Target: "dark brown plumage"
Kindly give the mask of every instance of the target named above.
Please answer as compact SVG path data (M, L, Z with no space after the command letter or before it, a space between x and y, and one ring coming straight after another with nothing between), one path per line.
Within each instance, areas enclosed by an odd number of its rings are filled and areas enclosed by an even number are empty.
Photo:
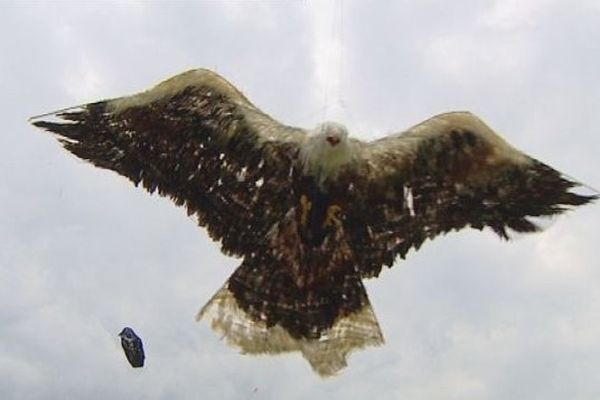
M240 266L200 313L230 342L248 353L276 353L299 350L320 375L331 375L346 365L346 354L359 348L384 342L361 279L378 276L384 265L391 266L398 257L404 258L410 249L418 250L425 240L466 226L481 230L486 226L506 240L510 231L535 232L539 228L528 218L555 215L597 199L571 191L577 185L556 171L513 148L476 117L466 111L438 115L404 132L368 143L348 138L345 128L332 122L320 126L313 132L282 125L260 111L226 80L207 70L193 70L172 78L150 90L133 96L99 102L54 114L60 122L35 119L33 124L57 134L65 149L101 168L113 170L148 190L166 196L186 208L221 246L223 253L243 258Z

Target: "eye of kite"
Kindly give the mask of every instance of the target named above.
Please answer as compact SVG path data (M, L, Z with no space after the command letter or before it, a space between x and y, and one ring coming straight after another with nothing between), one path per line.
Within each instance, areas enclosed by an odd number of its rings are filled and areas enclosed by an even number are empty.
M331 146L335 146L340 143L340 138L336 136L330 135L326 137L326 139L329 143Z

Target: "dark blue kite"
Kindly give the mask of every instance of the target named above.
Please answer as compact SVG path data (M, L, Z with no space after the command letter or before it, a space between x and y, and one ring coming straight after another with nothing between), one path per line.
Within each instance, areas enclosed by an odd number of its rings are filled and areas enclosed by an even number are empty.
M121 338L121 344L127 358L132 367L137 368L143 367L144 363L145 357L142 340L130 327L126 327L118 334Z

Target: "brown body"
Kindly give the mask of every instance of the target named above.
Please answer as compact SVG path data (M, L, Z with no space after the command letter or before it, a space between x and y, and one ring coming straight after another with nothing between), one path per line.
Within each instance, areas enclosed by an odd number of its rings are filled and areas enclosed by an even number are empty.
M176 204L185 206L227 255L240 256L242 264L199 314L231 344L250 354L300 351L319 375L332 375L346 365L346 354L362 347L383 344L383 338L361 279L378 276L382 269L434 237L469 227L481 230L487 226L505 240L510 232L534 232L539 229L529 218L558 214L596 199L573 192L576 183L564 177L561 173L513 148L477 117L465 111L437 115L401 133L367 143L348 138L346 129L337 123L325 123L313 131L286 126L265 115L225 79L205 69L183 73L137 95L99 102L56 114L60 122L37 120L32 123L57 134L65 149L101 168L111 169L151 191L170 197Z

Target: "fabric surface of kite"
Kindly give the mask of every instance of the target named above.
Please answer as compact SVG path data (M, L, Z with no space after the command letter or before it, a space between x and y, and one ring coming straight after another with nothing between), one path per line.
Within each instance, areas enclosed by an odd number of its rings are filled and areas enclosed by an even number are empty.
M119 333L121 340L121 344L124 351L126 357L132 367L136 368L140 368L144 366L145 356L143 347L143 343L140 337L134 332L132 328L126 327Z
M401 133L368 142L350 138L345 126L329 121L309 130L283 125L258 109L234 86L210 70L200 69L179 74L140 94L84 105L32 118L34 125L57 134L61 144L71 153L99 167L113 170L152 193L157 192L185 208L221 247L223 254L242 258L241 264L197 316L206 320L232 345L251 355L300 351L319 375L330 376L346 366L346 356L356 349L383 344L384 339L361 280L378 276L384 266L389 267L431 238L465 228L490 229L505 240L511 232L534 232L540 229L531 218L556 215L594 200L597 196L574 193L577 183L547 165L515 149L475 115L468 112L450 112L433 117Z

